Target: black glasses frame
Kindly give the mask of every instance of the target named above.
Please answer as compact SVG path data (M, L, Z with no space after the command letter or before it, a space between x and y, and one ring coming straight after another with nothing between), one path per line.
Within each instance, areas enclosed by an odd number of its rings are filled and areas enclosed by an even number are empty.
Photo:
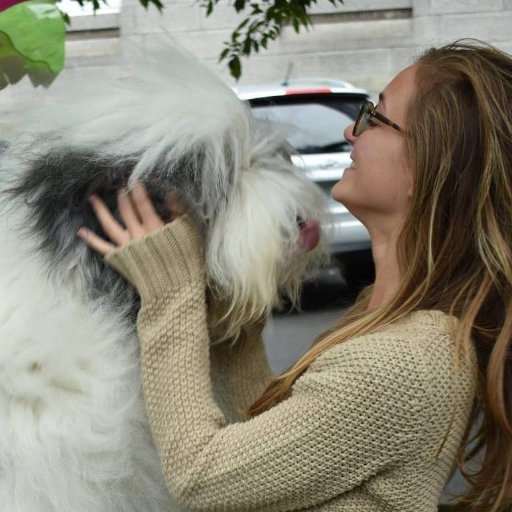
M371 126L369 121L372 117L377 119L381 122L393 128L398 131L403 132L400 126L390 120L386 117L375 110L375 106L370 100L366 100L361 107L359 114L353 128L353 136L357 137L363 133L367 129Z

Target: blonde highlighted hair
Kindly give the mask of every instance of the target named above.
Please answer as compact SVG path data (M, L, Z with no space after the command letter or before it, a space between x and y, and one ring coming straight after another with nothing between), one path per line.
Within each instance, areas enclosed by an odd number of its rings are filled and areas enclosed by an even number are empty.
M417 60L416 91L408 110L406 137L409 157L416 174L411 209L401 234L398 247L402 282L392 301L373 311L366 312L373 287L366 288L338 325L320 336L305 355L287 371L275 379L248 411L254 416L268 409L288 396L295 381L322 352L353 337L370 333L416 310L440 310L459 318L455 339L458 353L469 355L471 345L475 346L478 362L478 386L473 418L480 417L479 427L472 440L475 447L469 454L461 447L458 464L471 486L460 502L461 509L476 512L496 512L510 509L512 505L512 76L512 58L494 47L477 41L466 40L427 50ZM478 452L481 459L478 470L468 471L467 466Z

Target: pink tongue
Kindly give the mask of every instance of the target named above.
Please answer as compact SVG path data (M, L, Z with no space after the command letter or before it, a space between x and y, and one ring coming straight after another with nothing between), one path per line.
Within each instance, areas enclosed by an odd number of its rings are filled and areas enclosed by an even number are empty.
M318 245L320 238L320 226L317 220L308 220L303 223L300 229L299 240L299 245L303 250L309 251L313 249Z

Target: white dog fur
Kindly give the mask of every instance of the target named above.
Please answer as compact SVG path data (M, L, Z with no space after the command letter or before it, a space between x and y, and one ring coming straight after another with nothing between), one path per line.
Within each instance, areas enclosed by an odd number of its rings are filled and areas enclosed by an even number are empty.
M324 209L320 192L290 164L285 136L275 127L255 121L233 92L199 63L179 50L169 50L153 57L137 77L87 87L83 84L50 109L41 109L0 157L0 444L0 511L5 512L165 512L176 510L166 490L145 413L140 384L135 319L139 304L136 292L75 236L81 224L102 233L86 198L93 192L101 194L114 210L116 188L144 180L161 215L165 218L168 193L175 189L204 234L208 280L212 298L222 305L222 321L211 327L215 340L233 339L245 323L255 321L268 314L283 292L295 296L304 272L325 258L324 245L311 252L297 250L299 231L297 219L321 219Z

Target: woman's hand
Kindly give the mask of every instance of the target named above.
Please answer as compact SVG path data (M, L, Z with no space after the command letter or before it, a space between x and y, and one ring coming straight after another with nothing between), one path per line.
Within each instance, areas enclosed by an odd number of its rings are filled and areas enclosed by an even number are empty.
M143 184L139 182L134 185L131 192L127 193L122 190L118 190L117 197L119 210L124 226L117 222L104 202L97 195L92 195L89 200L101 226L110 239L109 241L103 239L88 229L83 227L78 230L77 235L92 249L105 256L117 248L139 239L145 235L164 226L165 222L158 215L148 194ZM185 213L185 209L178 200L175 193L170 193L169 204L172 220Z

